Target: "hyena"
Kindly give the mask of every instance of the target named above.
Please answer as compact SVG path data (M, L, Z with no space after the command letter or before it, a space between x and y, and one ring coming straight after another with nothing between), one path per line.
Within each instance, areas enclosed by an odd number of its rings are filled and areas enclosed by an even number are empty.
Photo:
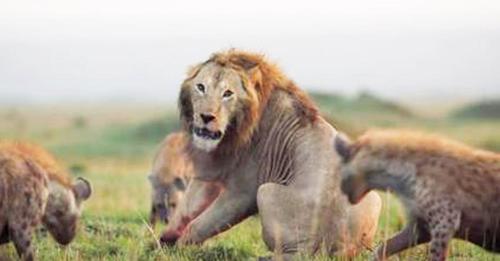
M369 191L373 189L392 191L400 198L408 213L408 223L405 228L377 249L377 258L381 259L421 243L430 242L430 260L446 260L449 243L453 237L466 240L493 252L500 253L500 154L474 149L462 144L436 136L404 131L378 131L367 132L356 141L351 143L345 136L339 135L335 141L336 152L344 159L341 169L342 177L341 187L351 203L356 203Z
M148 177L152 187L152 202L150 218L150 224L154 226L158 218L166 223L171 215L175 210L178 203L181 199L184 193L186 187L190 179L193 175L193 169L192 162L189 155L185 152L188 138L183 132L177 132L168 135L161 144L159 150L154 159L151 173Z
M89 182L82 178L78 178L75 182L71 181L70 177L60 168L53 157L40 147L26 143L20 143L0 142L0 244L13 242L19 256L24 260L30 260L34 258L32 242L32 235L35 229L39 224L43 224L56 241L63 245L69 244L75 236L77 224L81 213L82 202L91 196L91 187Z

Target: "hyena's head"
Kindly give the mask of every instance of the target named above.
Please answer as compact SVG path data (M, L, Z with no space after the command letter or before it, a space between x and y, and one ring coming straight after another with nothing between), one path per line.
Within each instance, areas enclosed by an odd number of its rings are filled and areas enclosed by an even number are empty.
M69 244L73 239L75 237L78 221L81 215L82 207L82 202L88 199L92 192L91 184L86 180L82 178L78 178L72 185L67 186L52 180L49 183L49 196L43 218L43 223L44 225L57 242L63 245Z
M340 167L341 177L341 190L348 196L350 203L358 203L371 189L390 190L398 194L408 194L413 192L413 186L416 173L416 167L413 161L412 149L406 148L409 137L403 135L398 132L384 131L378 131L374 130L366 133L359 138L355 142L351 142L344 134L336 135L334 147L341 159Z
M158 217L163 221L167 223L172 216L184 195L188 180L180 177L175 177L172 181L167 184L161 183L155 175L152 175L148 177L153 187L152 202L152 214Z
M371 189L369 182L369 179L381 172L385 170L376 166L380 164L372 164L376 161L370 151L365 149L359 141L352 142L343 134L338 134L335 139L334 146L337 153L340 157L341 189L344 194L346 194L349 200L353 204L358 203Z

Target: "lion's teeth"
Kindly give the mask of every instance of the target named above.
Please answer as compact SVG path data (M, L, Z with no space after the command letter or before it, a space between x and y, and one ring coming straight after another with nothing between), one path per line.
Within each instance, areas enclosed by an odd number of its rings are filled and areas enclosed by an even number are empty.
M193 130L194 134L200 137L207 139L217 140L221 138L222 136L222 132L218 131L213 132L206 128L199 128L195 127Z

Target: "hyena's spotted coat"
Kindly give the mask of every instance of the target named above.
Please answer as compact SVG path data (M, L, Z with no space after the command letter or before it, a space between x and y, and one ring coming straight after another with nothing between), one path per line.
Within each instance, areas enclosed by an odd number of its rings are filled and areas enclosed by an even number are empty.
M68 244L74 238L76 231L76 224L81 214L81 203L91 195L91 188L89 182L81 178L72 184L69 176L60 169L51 155L40 147L30 144L22 143L0 142L0 244L13 242L19 255L25 260L33 260L32 235L36 227L41 223L45 226L59 244Z
M358 202L370 189L391 190L400 197L408 212L409 222L406 228L379 248L377 252L378 258L384 258L414 245L430 241L430 256L432 260L446 260L448 244L453 237L464 239L493 252L500 252L500 155L484 151L476 150L461 144L438 137L403 131L370 131L352 144L346 137L338 136L335 142L336 151L345 159L342 168L342 189L352 203Z

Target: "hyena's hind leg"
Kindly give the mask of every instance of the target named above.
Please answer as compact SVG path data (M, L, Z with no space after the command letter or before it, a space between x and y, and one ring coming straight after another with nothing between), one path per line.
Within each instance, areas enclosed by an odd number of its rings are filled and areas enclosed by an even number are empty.
M349 237L343 248L343 254L347 257L354 257L362 251L365 250L371 250L374 246L373 242L377 231L379 218L382 206L382 201L377 192L370 192L358 203L349 207L348 215Z
M271 183L268 183L260 186L257 195L257 202L262 225L262 232L264 241L270 250L274 252L273 260L292 260L297 252L310 253L314 251L313 241L310 237L312 221L310 220L311 212L314 207L310 205L289 187Z

